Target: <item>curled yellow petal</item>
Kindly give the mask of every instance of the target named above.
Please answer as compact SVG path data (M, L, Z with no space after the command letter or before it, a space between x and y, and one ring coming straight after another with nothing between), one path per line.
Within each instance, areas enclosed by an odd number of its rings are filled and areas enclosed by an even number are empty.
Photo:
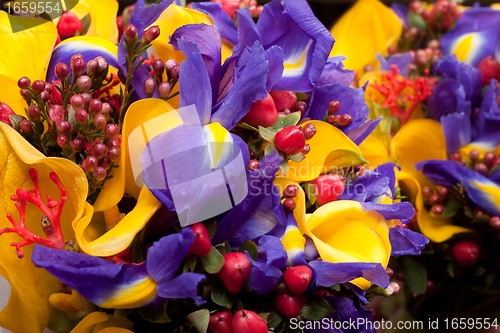
M79 322L77 326L75 326L71 333L93 333L93 330L96 324L103 322L105 322L109 317L106 313L102 312L97 312L97 311L91 313L84 318Z
M432 185L430 181L425 178L422 173L415 169L414 164L421 161L433 159L438 160L443 160L447 159L446 152L446 146L444 134L440 122L430 119L416 119L410 121L402 127L394 137L391 143L391 150L393 155L399 163L403 171L407 173L418 181L421 186Z
M0 123L0 179L1 185L0 190L0 228L13 227L4 214L11 214L18 221L19 215L10 196L15 193L17 188L32 189L33 185L28 174L28 169L33 168L37 169L41 193L43 197L49 194L54 198L59 198L59 191L55 184L49 179L49 173L54 172L58 175L62 184L67 190L67 198L61 218L61 228L66 240L75 238L71 225L73 221L81 218L88 189L87 179L80 167L66 159L51 157L45 157L8 125ZM51 309L49 302L49 295L60 291L61 286L59 281L44 270L36 268L30 259L33 246L23 247L24 259L19 259L10 243L23 241L18 235L12 233L0 235L0 273L11 285L11 296L6 306L0 313L0 325L14 332L41 332L50 319ZM26 228L33 232L45 238L41 226L42 213L35 206L28 204L26 210ZM16 318L29 318L29 320L12 320Z
M45 79L46 71L57 36L57 32L55 26L49 22L30 28L29 28L42 20L36 18L22 17L17 17L10 15L3 11L0 11L0 45L4 46L0 54L0 77L2 84L2 89L0 89L0 101L7 104L18 114L25 115L24 108L28 106L21 97L17 85L17 80L23 76L29 77L32 81L38 79ZM26 28L14 33L12 31L12 27L11 23L17 26Z
M93 209L91 205L87 204L85 217L75 223L75 231L76 239L82 251L90 255L104 257L116 254L128 248L137 233L144 227L147 222L161 206L161 204L148 189L144 187L133 210L126 215L118 224L108 231L100 235L98 231L92 230L92 213Z
M300 162L289 161L286 177L292 180L299 181L307 181L315 179L322 173L333 170L338 167L344 167L348 165L339 166L335 164L335 159L329 158L331 153L342 150L352 152L361 155L360 148L340 130L328 123L320 121L312 120L302 124L303 127L310 123L316 127L316 133L312 138L307 141L311 148L310 152L306 156L304 160Z
M347 58L344 62L346 67L355 71L361 73L365 65L376 65L377 61L375 56L378 52L384 56L388 55L388 47L396 44L402 32L402 24L395 13L381 2L377 0L359 0L338 20L331 30L331 33L335 39L335 44L329 56L343 55Z
M91 22L89 27L86 33L87 36L96 36L104 38L114 43L118 43L118 28L115 23L116 17L118 10L118 2L115 0L100 0L94 2L90 7L90 11L89 11Z
M116 332L118 333L133 332L134 323L129 320L125 317L121 317L110 315L107 321L101 322L95 325L93 332L97 333L101 333L110 332L108 333Z
M386 267L388 263L391 251L391 245L389 239L389 227L384 217L375 211L365 211L359 202L347 200L339 200L324 205L317 209L309 218L306 224L302 226L305 232L314 242L322 260L330 262L370 262L379 263ZM359 278L351 281L362 289L366 289L372 284L365 279Z
M443 242L447 240L457 233L469 232L472 230L459 226L453 225L451 218L443 218L438 216L434 216L425 209L422 195L421 186L417 180L409 174L401 171L396 173L398 182L403 194L407 197L409 202L415 207L417 220L420 230L426 237L435 242Z
M389 154L387 149L382 142L373 135L369 135L359 146L363 156L368 162L370 167L375 167L381 165L390 161Z

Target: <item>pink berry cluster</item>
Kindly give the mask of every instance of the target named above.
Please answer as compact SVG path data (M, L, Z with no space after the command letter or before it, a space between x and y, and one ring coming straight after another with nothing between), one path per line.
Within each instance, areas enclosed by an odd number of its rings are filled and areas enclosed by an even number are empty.
M340 101L336 100L331 100L328 106L327 112L326 121L339 127L345 127L351 125L353 121L353 119L351 115L346 113L344 114L338 114L339 111L341 106Z
M177 94L171 94L173 89L179 78L179 70L180 68L176 60L170 59L164 62L160 59L155 59L151 61L148 60L143 63L146 65L150 65L152 78L147 78L144 82L144 90L149 97L152 97L157 90L159 98L166 100L175 96Z
M119 96L112 93L112 87L119 84L118 78L113 75L108 75L108 63L103 57L99 56L86 62L81 54L75 54L71 58L69 67L61 62L56 64L54 69L57 80L50 83L39 80L32 82L26 77L22 77L18 82L20 93L28 104L27 110L27 118L23 117L19 122L18 129L24 137L48 156L63 156L80 165L87 175L91 192L101 187L120 157L121 151L121 140L117 123L120 106ZM45 131L45 122L48 129Z

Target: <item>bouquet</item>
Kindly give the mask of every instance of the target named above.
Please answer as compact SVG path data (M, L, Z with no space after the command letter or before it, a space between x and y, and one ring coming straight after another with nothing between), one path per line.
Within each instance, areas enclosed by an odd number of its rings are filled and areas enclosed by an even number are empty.
M151 6L140 0L116 19L117 3L113 0L95 2L88 0L61 9L24 2L10 2L11 14L0 12L1 38L7 50L0 55L0 73L5 83L0 95L0 132L2 183L2 210L0 275L10 284L10 295L0 313L0 325L14 332L41 332L46 328L58 332L310 332L356 330L374 331L373 313L365 306L375 295L391 296L401 289L388 265L391 258L419 255L430 239L408 227L416 211L423 213L419 201L408 200L407 183L395 164L377 157L381 149L366 148L382 123L365 102L365 87L356 87L359 77L343 65L344 56L331 56L336 47L331 33L317 20L305 0L273 1L262 7L249 0L237 4L193 3L189 9L167 0ZM409 164L399 158L404 171Z
M379 54L359 52L364 56L355 56L347 46L336 51L348 52L353 66L358 68L359 85L368 84L365 97L373 118L382 118L378 128L362 144L362 151L377 151L378 161L395 161L401 168L396 177L404 200L412 203L416 210L415 218L409 225L410 229L420 232L432 241L419 258L399 258L391 262L390 267L396 271L397 281L407 291L390 305L390 300L379 308L379 318L415 318L425 320L436 317L446 329L465 329L498 328L500 281L498 277L500 183L499 173L500 115L500 59L498 54L500 13L499 9L478 6L464 7L452 1L440 0L433 4L414 1L407 5L393 4L392 9L366 1L359 1L332 29L341 33L340 40L356 39L357 31L343 30L348 22L358 22L368 6L382 6L378 13L391 17L378 35L371 38L373 46ZM472 322L476 318L487 318L488 323L480 326ZM458 318L469 318L467 323L459 323ZM395 309L400 309L399 315L393 315ZM376 17L367 20L373 25ZM394 28L399 24L403 26L402 30Z

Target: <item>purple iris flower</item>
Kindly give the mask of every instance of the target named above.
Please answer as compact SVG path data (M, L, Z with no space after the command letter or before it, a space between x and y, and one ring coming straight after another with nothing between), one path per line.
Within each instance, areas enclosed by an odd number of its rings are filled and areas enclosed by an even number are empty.
M205 278L205 275L191 272L178 274L179 268L195 239L195 235L190 228L184 228L181 232L163 237L149 248L146 261L139 264L116 264L104 259L83 254L36 245L32 255L32 261L38 267L44 268L66 285L74 289L81 295L93 303L104 308L134 308L158 304L165 299L182 298L191 298L199 305L205 303L198 294L198 283Z
M414 55L410 52L406 52L404 53L399 53L390 55L388 59L387 59L379 54L378 53L377 57L381 65L381 70L391 71L391 66L396 65L398 68L402 76L407 76L409 71L409 65L413 63Z

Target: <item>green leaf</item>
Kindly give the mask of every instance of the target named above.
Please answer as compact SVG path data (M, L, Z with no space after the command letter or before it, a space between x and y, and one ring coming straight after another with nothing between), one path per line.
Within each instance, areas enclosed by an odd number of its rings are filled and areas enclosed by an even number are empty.
M248 240L239 247L237 251L239 252L243 252L248 251L248 253L253 260L257 260L258 254L258 250L256 245L253 241L249 240Z
M411 11L408 11L408 16L407 14L408 21L410 25L411 26L415 27L421 31L425 31L427 27L427 25L425 21L422 17L422 16L418 14Z
M334 165L340 168L359 165L363 164L368 163L361 155L355 152L348 150L339 149L331 152L327 157L324 164Z
M311 320L320 320L333 312L331 305L321 296L315 295L309 297L307 302L300 312L300 316L306 319Z
M261 152L264 141L265 142L264 140L259 138L260 139L252 140L249 144L249 149L255 154Z
M167 323L171 321L166 311L167 302L165 302L162 306L154 307L143 307L138 310L141 316L148 321L154 323Z
M236 126L241 128L250 130L258 132L258 129L246 123L240 123L236 125Z
M198 259L199 258L194 255L189 255L185 258L187 259L184 261L183 269L183 273L187 272L191 272L195 270L197 261Z
M449 262L447 266L447 271L450 276L450 277L454 278L455 276L455 264L453 262Z
M444 218L449 218L454 216L459 211L462 206L460 202L456 199L452 197L453 198L451 198L445 202L444 209L443 213L440 215Z
M271 312L267 317L266 321L269 328L276 328L283 320L285 318L278 313L276 312Z
M284 175L286 175L288 171L288 162L285 158L280 164L280 169Z
M275 134L284 128L289 126L293 126L297 124L299 122L301 115L300 111L298 111L285 116L278 117L277 121L271 126L267 128L269 130Z
M214 236L217 230L217 222L215 220L207 223L205 223L205 227L206 227L210 237L211 239Z
M305 187L305 191L309 200L312 203L310 204L314 204L316 201L317 196L316 195L316 188L313 184L307 183L306 183Z
M210 317L210 313L208 309L202 309L191 313L187 315L187 319L189 320L199 333L206 333L208 328Z
M211 292L211 297L212 301L218 305L228 309L231 309L236 299L236 295L231 293L225 289L225 287L221 284L215 284Z
M203 257L199 257L199 259L205 271L211 274L215 274L219 272L222 267L224 263L224 259L220 252L214 247L212 246L210 253L207 256Z
M427 274L426 267L410 256L403 256L402 259L404 276L407 283L406 283L411 293L416 294L421 294L425 293L426 289L427 281Z
M290 155L290 159L295 162L300 162L305 159L305 155L304 154L300 152L300 153L294 155Z
M274 137L276 133L268 129L261 126L259 126L259 133L265 140L270 142L274 142Z
M124 317L126 316L134 310L132 309L115 309L114 311L114 315L117 317Z
M266 146L264 151L265 155L271 154L272 152L276 150L276 148L274 144L270 144L266 145Z
M226 254L230 252L230 251L228 252L226 248L225 244L220 244L214 247L222 254Z

